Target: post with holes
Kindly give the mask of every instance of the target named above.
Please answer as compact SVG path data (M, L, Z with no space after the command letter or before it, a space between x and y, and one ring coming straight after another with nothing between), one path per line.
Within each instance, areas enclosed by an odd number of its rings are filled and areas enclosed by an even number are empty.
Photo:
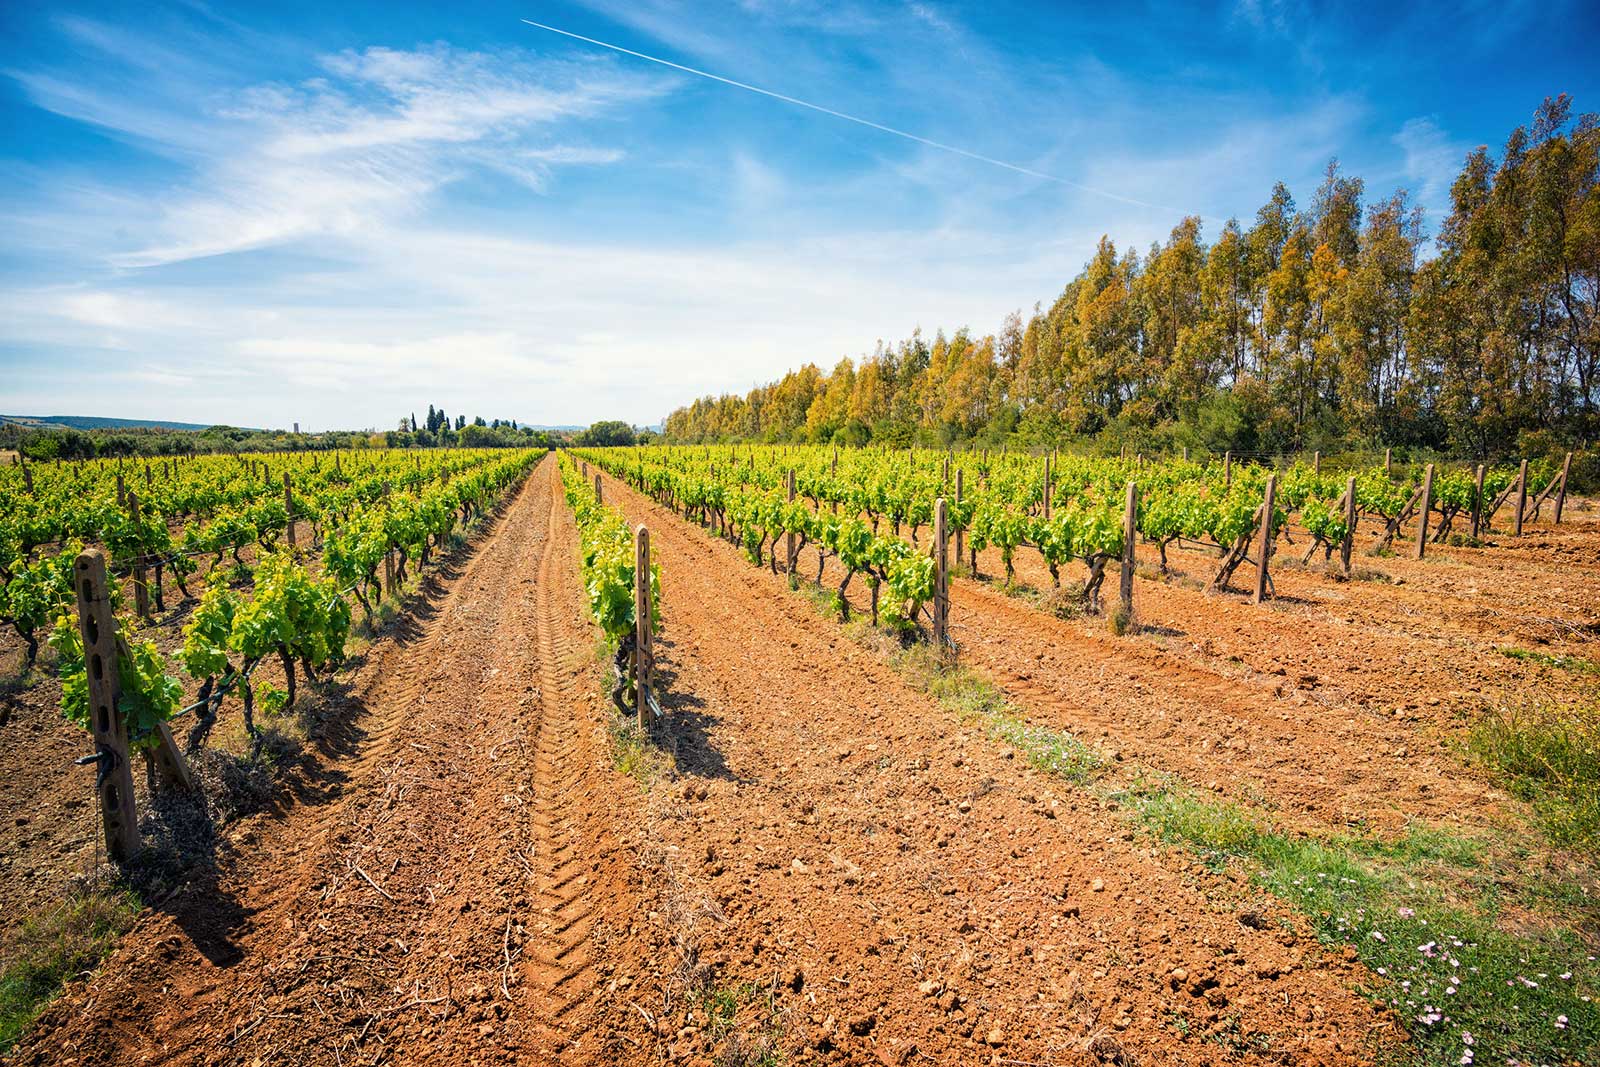
M1513 532L1513 537L1520 537L1522 532L1523 516L1527 500L1527 478L1528 460L1522 459L1520 466L1517 487L1517 496Z
M289 472L285 471L283 476L284 492L284 504L287 517L287 527L286 532L287 542L292 550L296 545L294 502L292 491L291 476Z
M1476 468L1473 498L1472 525L1472 537L1475 539L1479 537L1482 526L1483 514L1483 484L1485 473L1485 465L1479 464Z
M1435 464L1428 463L1425 470L1419 509L1420 518L1416 541L1415 558L1420 559L1424 558L1428 529L1429 515L1431 506Z
M796 577L795 572L797 551L795 535L792 531L785 535L785 563L791 588L796 587ZM787 471L785 483L786 502L792 503L796 495L795 469L791 468Z
M1137 487L1135 481L1130 480L1127 486L1123 530L1124 542L1121 565L1120 587L1121 607L1125 615L1131 618L1133 603L1133 581L1135 566L1135 548L1137 532Z
M1358 515L1356 495L1356 478L1352 476L1347 479L1347 486L1345 498L1345 532L1341 545L1341 565L1343 574L1347 579L1350 574L1351 558Z
M1256 584L1252 602L1258 604L1264 601L1267 595L1269 558L1272 546L1272 519L1275 502L1276 480L1275 474L1269 474L1265 486L1258 542L1258 550Z
M133 570L135 605L136 615L143 620L148 620L150 615L145 552L141 550L134 558ZM136 494L130 491L127 495L129 513L135 528L139 527L141 520L141 511L139 499Z
M634 659L636 713L639 726L647 730L652 722L649 698L653 660L651 624L652 620L649 535L647 527L641 524L635 532L635 617L636 625Z
M1224 456L1224 468L1223 472L1225 485L1231 488L1231 450L1227 450Z
M77 612L88 683L90 725L100 763L96 783L108 853L115 862L126 863L138 853L140 845L125 722L117 707L121 696L117 665L117 649L115 625L109 598L105 556L99 549L90 549L77 556L74 571Z
M965 557L964 551L965 545L965 526L956 528L955 537L955 559L958 566ZM958 505L963 501L963 470L958 466L955 472L955 500Z
M1568 452L1565 457L1560 477L1560 486L1556 498L1554 509L1554 524L1561 524L1572 454Z
M940 497L935 501L934 516L933 557L935 567L933 609L933 636L936 649L942 656L948 645L948 613L949 609L948 578L947 506L944 498Z

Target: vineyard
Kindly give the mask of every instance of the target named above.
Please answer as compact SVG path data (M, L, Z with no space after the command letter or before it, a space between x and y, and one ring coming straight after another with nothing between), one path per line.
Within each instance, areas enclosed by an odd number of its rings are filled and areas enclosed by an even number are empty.
M4 887L19 907L4 929L21 945L66 887L112 883L141 902L108 958L6 1025L15 1063L497 1062L630 1063L1582 1063L1598 1046L1594 826L1564 788L1583 775L1585 714L1600 693L1600 523L1590 501L1567 494L1570 463L1268 467L1226 455L1194 459L737 445L538 451L376 451L0 467L0 610L9 757ZM1537 714L1565 724L1561 751L1525 728Z

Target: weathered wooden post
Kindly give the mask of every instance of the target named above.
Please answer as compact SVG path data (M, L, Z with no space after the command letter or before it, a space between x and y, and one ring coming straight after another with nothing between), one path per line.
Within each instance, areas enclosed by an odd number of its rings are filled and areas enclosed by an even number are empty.
M1386 446L1385 453L1385 458L1384 463L1386 476L1392 476L1392 448Z
M935 566L935 579L933 613L933 635L936 649L942 655L948 644L948 570L947 507L945 499L941 496L935 501L934 516L934 538L933 555Z
M1135 567L1135 550L1137 531L1137 489L1135 481L1130 480L1127 486L1123 527L1124 542L1121 565L1120 588L1121 607L1124 615L1131 618L1133 602L1133 582Z
M1348 578L1350 574L1351 559L1358 516L1356 493L1356 477L1350 476L1347 480L1347 486L1345 500L1345 533L1341 543L1341 563L1343 575Z
M19 450L18 455L20 465L21 465L25 491L31 496L34 490L33 479L30 466L27 462L25 455Z
M136 616L143 620L149 620L149 595L147 583L146 556L142 549L134 556L133 569ZM139 499L136 494L130 491L127 495L127 501L130 517L136 529L141 525L141 511Z
M1272 548L1272 521L1275 502L1276 474L1269 474L1265 486L1258 545L1258 564L1253 602L1257 604L1263 602L1267 594L1269 556Z
M1049 519L1051 515L1051 461L1047 454L1044 463L1043 498L1043 507L1042 514L1044 519Z
M119 466L116 476L116 499L119 507L126 507L126 493L123 474Z
M95 786L99 800L107 852L117 863L126 863L139 853L140 845L125 720L118 708L121 696L117 652L116 631L108 591L105 555L98 549L90 549L77 556L74 569L77 612L89 690L90 728L95 740L98 768Z
M957 527L955 535L956 542L955 553L955 559L958 566L964 557L965 526ZM959 466L955 473L955 500L958 505L963 501L963 471Z
M147 490L153 486L153 476L150 464L147 460L144 465L144 469L146 477Z
M1517 485L1517 496L1514 520L1513 537L1520 537L1522 532L1523 516L1527 498L1527 476L1528 462L1525 458L1521 461Z
M1435 464L1426 464L1419 508L1420 520L1416 539L1415 558L1420 560L1424 557L1427 538Z
M1186 464L1189 460L1189 449L1187 445L1182 447L1182 461Z
M636 711L638 726L647 730L651 723L649 696L652 664L651 623L652 619L649 536L648 528L642 524L636 529L635 544L635 588L634 592L636 625L634 660Z
M789 575L791 589L796 586L795 568L797 552L795 535L792 531L785 535L785 554L786 571ZM786 492L786 502L791 503L795 500L795 470L791 467L786 474L785 488Z
M601 475L597 471L594 475L594 485L596 501L597 504L603 504Z
M1224 476L1225 486L1231 487L1231 450L1225 451L1224 462Z
M1557 495L1554 508L1554 524L1561 524L1562 516L1572 455L1569 451L1565 457L1560 477L1560 485Z
M1314 474L1320 475L1320 469L1321 455L1320 450L1315 450L1313 458L1313 470Z
M1479 464L1476 468L1472 510L1472 536L1475 540L1479 537L1482 526L1483 512L1483 484L1485 473L1485 468L1483 464Z
M296 545L294 502L292 491L291 474L286 470L283 475L284 495L284 504L287 517L287 527L286 534L288 544L292 550Z

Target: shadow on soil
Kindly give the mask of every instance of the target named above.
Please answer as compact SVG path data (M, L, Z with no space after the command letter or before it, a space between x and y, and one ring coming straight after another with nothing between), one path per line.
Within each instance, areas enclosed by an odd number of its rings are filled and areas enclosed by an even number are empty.
M229 835L227 826L246 814L281 818L296 806L319 806L337 800L351 782L348 761L361 754L372 737L366 701L349 679L370 661L371 645L346 659L338 676L326 676L307 685L294 732L266 719L260 753L251 759L209 747L186 752L199 788L191 792L148 792L140 824L146 847L129 871L130 880L151 909L170 915L202 954L217 967L231 967L245 956L236 939L253 914L223 886L223 867L236 850L255 845L254 828L248 823ZM437 560L412 592L404 596L393 619L369 634L372 641L386 638L402 650L419 643L440 611L448 585L463 573L466 563L497 526L498 511L475 532Z
M698 695L678 689L678 674L674 667L676 644L665 636L656 638L654 645L657 652L655 674L658 681L658 699L667 724L656 731L673 757L676 773L698 777L734 780L734 776L727 766L724 757L711 741L711 731L721 720L705 711L706 704Z

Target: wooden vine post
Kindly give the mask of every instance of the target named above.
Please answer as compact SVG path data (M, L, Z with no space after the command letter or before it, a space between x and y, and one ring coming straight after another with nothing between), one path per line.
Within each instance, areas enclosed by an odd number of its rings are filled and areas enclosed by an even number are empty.
M135 605L136 614L140 619L149 620L150 611L145 554L141 550L134 558L133 572ZM127 495L127 502L130 516L136 529L140 524L141 518L140 502L137 494L130 491Z
M1320 450L1315 450L1313 458L1313 473L1319 475L1320 475L1321 456Z
M641 524L635 532L635 616L636 628L634 658L636 713L639 726L647 730L651 723L649 692L653 662L651 622L652 613L651 596L649 533L647 527Z
M1124 543L1121 564L1120 587L1121 608L1125 615L1131 616L1133 604L1133 581L1135 566L1135 548L1137 532L1137 487L1135 481L1130 480L1127 487L1123 528Z
M933 626L935 647L942 656L948 645L948 616L949 610L948 575L947 504L942 496L935 500L933 549L934 569Z
M1185 463L1189 462L1189 449L1186 445L1182 447L1182 461Z
M1043 518L1047 520L1051 517L1051 465L1050 458L1046 456L1044 464L1043 503Z
M1264 601L1267 595L1269 557L1272 545L1272 519L1275 501L1276 483L1276 474L1269 474L1265 486L1259 533L1256 584L1252 602L1258 604Z
M1560 485L1554 507L1554 524L1561 524L1563 510L1572 456L1572 452L1567 452L1565 457L1560 476Z
M1224 480L1226 486L1231 487L1231 450L1225 451L1223 468Z
M1392 476L1392 448L1386 447L1385 452L1385 458L1384 463L1386 476Z
M18 455L19 462L21 467L25 490L30 496L34 490L32 473L24 454L19 450Z
M290 472L285 471L283 476L284 494L284 504L287 517L287 528L286 532L287 542L291 549L295 548L296 544L294 505Z
M964 551L965 545L965 526L956 528L955 537L955 559L958 565L965 557ZM955 500L958 505L963 501L963 471L959 466L955 472L955 483L954 488Z
M98 549L90 549L77 556L74 569L77 612L87 677L90 723L99 762L96 785L108 855L117 863L126 863L137 855L140 846L125 721L117 708L121 697L115 625L108 593L105 555Z
M1350 574L1351 560L1358 515L1356 492L1356 478L1352 476L1347 479L1347 485L1344 503L1345 507L1345 533L1341 543L1341 563L1343 575L1348 578Z
M1422 559L1425 555L1435 467L1431 462L1426 465L1419 507L1420 520L1416 537L1415 558Z
M1483 519L1483 485L1485 473L1485 468L1483 464L1479 464L1476 468L1473 500L1472 523L1472 537L1475 539L1479 537L1481 531Z
M1522 533L1523 515L1527 500L1527 477L1528 461L1524 458L1521 462L1517 484L1517 496L1513 530L1513 537L1520 537Z
M785 566L789 577L791 589L796 586L796 577L795 573L797 550L794 532L790 532L785 534ZM796 495L796 482L794 468L789 468L786 474L785 485L785 498L787 503L792 503Z
M596 501L597 504L603 504L602 486L601 477L598 471L594 475L594 486Z

